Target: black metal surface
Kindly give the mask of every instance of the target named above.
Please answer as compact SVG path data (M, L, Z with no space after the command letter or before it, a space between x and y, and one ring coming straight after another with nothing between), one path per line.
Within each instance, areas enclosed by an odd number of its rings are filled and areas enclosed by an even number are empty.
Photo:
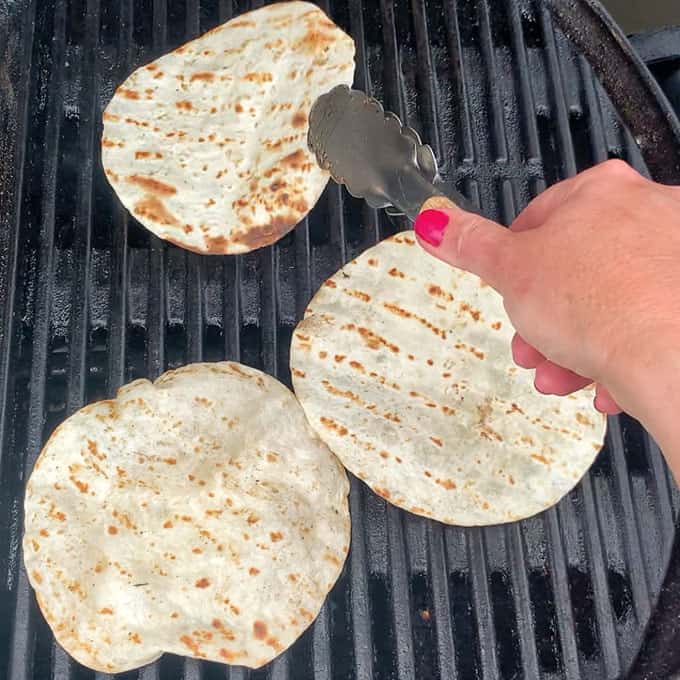
M664 96L660 86L635 52L623 33L597 0L544 0L553 13L558 24L583 55L588 59L612 100L617 110L641 149L643 157L653 177L658 181L670 184L680 184L680 123Z
M268 371L288 383L288 348L291 331L316 287L344 262L398 227L332 184L308 218L274 247L241 257L203 258L159 242L125 213L109 189L98 162L99 117L115 86L136 66L252 5L228 0L6 0L0 4L0 396L0 679L107 678L75 665L54 642L35 605L20 559L21 507L24 480L51 429L82 404L113 393L121 383L190 361L232 358ZM353 547L344 573L310 632L270 666L257 672L170 657L125 679L374 679L617 678L624 674L639 647L666 569L679 499L658 450L636 423L624 417L612 420L606 446L589 475L556 508L525 522L478 530L447 527L398 511L353 481L351 500ZM529 198L551 183L609 157L624 157L641 168L641 157L582 58L574 56L566 39L554 30L550 14L525 0L334 0L321 4L357 41L357 87L373 94L432 145L443 174L490 215L508 223Z

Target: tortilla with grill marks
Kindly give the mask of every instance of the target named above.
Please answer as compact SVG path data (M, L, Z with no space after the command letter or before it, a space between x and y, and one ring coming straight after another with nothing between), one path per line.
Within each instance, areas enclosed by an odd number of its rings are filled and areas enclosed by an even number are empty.
M290 646L312 622L343 567L349 544L348 479L341 465L310 428L293 394L275 379L238 363L193 364L164 374L154 383L141 379L121 388L116 399L87 405L58 427L45 445L28 482L25 504L24 562L41 609L58 642L82 664L111 674L139 667L167 652L258 668Z
M243 253L271 244L291 230L313 208L330 176L319 168L306 143L309 111L317 97L339 84L351 84L354 72L354 42L315 5L304 2L286 2L270 5L241 15L135 71L117 90L103 115L102 162L107 178L123 204L145 227L160 237L194 252L220 254Z
M411 512L451 524L472 526L502 523L533 516L554 504L580 480L603 445L607 419L593 408L591 389L567 397L545 396L534 391L531 372L515 367L509 347L513 331L499 295L479 278L438 261L418 246L411 230L381 242L342 268L319 289L294 333L291 348L291 368L295 391L312 425L347 468L388 501Z

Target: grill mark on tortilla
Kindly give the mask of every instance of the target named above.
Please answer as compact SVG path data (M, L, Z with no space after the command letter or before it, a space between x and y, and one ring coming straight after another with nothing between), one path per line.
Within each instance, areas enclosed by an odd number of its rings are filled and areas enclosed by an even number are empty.
M176 217L168 210L162 201L153 195L147 194L144 198L136 203L133 210L135 215L146 218L160 224L167 226L179 226L180 224Z
M365 327L358 327L352 322L341 327L341 330L356 331L360 336L366 346L373 350L377 350L383 347L387 348L393 353L399 353L400 348L369 329Z
M135 174L127 177L126 180L127 182L138 186L150 194L156 194L160 196L171 196L177 193L176 187L160 181L152 177Z
M138 100L141 98L140 93L135 90L124 88L119 88L118 88L115 93L127 99L134 100Z
M388 302L383 302L383 307L388 311L393 314L401 317L415 320L430 330L436 335L443 339L447 339L446 331L437 327L424 317L422 317L415 313L405 309L394 303Z
M200 72L194 73L191 77L191 82L199 81L208 82L212 82L215 78L215 74L211 72Z

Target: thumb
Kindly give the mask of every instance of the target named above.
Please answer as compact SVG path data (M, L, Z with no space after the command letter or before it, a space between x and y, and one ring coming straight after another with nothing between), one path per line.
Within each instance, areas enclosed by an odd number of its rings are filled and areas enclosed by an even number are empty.
M514 242L512 233L500 225L477 214L461 210L445 197L435 197L428 200L423 206L414 226L415 232L421 246L428 252L442 261L475 274L502 293L510 273L510 255Z

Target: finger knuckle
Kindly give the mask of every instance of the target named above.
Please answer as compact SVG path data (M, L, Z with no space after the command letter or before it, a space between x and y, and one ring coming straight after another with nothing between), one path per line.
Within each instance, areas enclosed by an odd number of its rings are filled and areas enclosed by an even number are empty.
M615 158L603 162L600 167L603 175L609 177L617 177L623 179L628 179L632 180L641 176L626 162L621 159Z

